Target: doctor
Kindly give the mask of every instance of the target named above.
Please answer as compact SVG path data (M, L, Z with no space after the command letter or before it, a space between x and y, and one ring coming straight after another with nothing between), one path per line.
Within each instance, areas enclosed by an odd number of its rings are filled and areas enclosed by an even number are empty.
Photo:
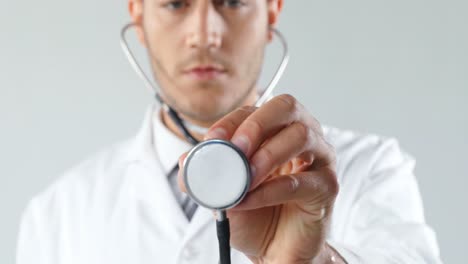
M364 135L323 126L291 95L276 96L259 108L252 107L258 95L255 85L261 69L265 47L273 38L268 28L276 24L283 4L283 0L189 0L181 1L159 0L129 0L128 7L141 44L147 49L154 74L160 84L164 101L176 109L183 119L198 126L209 128L207 133L191 131L199 140L215 138L230 140L249 157L254 179L250 191L242 203L228 212L231 222L232 263L272 263L287 264L320 263L440 263L438 248L434 233L425 223L421 199L413 172L414 160L401 150L395 140L371 135ZM191 145L185 140L165 111L156 106L150 106L141 130L136 137L103 150L68 171L48 188L32 199L23 214L17 248L17 264L118 263L217 263L219 256L212 212L194 205L184 193L185 189L177 172L171 175L170 170L177 162L182 163Z

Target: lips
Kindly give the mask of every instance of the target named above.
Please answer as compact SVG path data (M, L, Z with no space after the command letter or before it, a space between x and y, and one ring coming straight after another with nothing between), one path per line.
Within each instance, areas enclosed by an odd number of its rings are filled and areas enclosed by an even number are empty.
M196 66L189 69L189 70L185 71L185 75L186 74L193 78L200 80L210 80L218 78L222 75L226 73L226 70L221 67L213 65L207 65L203 66Z

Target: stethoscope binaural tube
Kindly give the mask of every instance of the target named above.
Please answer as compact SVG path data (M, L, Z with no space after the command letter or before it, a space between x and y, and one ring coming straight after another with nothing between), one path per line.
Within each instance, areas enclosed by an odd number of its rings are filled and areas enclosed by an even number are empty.
M286 68L289 62L289 49L288 44L285 37L278 29L274 28L268 29L277 37L280 42L283 49L282 57L281 61L272 78L266 87L262 92L256 102L254 106L258 107L264 104L269 98L279 81L283 75ZM145 86L151 91L152 91L158 95L156 97L163 105L164 103L159 95L159 91L156 86L153 85L149 78L144 72L130 48L127 41L126 36L127 31L132 27L137 26L132 23L128 23L122 27L120 34L120 41L121 47L126 57L134 70L138 75L144 82Z
M156 86L154 86L137 61L126 40L126 31L135 24L129 23L122 28L120 36L121 47L132 67L150 90L154 91L156 100L160 102L162 106L184 136L191 144L196 145L189 153L184 163L184 180L190 197L201 206L217 211L216 227L219 244L220 264L231 264L230 247L230 237L229 220L226 214L226 210L233 207L242 201L250 186L251 176L249 163L242 151L228 141L216 140L205 141L200 143L190 132L187 126L192 130L204 131L204 129L183 120L174 109L163 101ZM283 74L289 61L289 53L287 41L278 29L269 29L277 36L283 46L283 57L272 79L256 101L255 106L259 107L267 101ZM222 169L217 167L219 171L217 175L214 163L228 166ZM205 184L217 179L216 184ZM178 169L177 163L170 173ZM203 178L203 172L207 169L207 174ZM213 163L213 158L218 160ZM209 195L210 190L212 195Z

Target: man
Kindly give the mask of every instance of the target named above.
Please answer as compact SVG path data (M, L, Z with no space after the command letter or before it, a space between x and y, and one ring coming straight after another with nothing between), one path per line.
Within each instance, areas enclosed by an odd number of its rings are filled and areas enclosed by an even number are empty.
M440 263L435 235L425 223L420 197L414 175L412 158L400 150L395 140L324 127L291 95L276 96L259 108L252 107L258 95L255 85L261 68L264 49L273 36L269 29L276 25L283 4L283 0L191 0L179 1L157 0L129 0L129 10L140 40L149 52L153 72L161 87L163 100L175 109L187 122L210 129L206 134L191 131L199 140L215 138L230 140L240 148L249 159L253 173L252 188L242 203L228 212L231 224L232 263ZM23 216L17 251L18 263L218 263L217 243L212 212L189 204L183 193L185 188L179 179L180 191L177 187L177 175L167 175L177 161L181 165L190 147L166 112L153 106L148 112L142 129L135 139L113 146L72 169L45 191L31 201Z

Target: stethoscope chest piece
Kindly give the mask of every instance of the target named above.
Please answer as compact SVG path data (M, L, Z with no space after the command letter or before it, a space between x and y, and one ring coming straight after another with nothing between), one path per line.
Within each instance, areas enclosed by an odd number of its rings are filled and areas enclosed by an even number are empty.
M188 194L195 202L204 207L215 210L225 210L233 207L239 203L245 196L250 186L251 176L249 163L244 153L230 142L217 139L202 142L195 146L188 154L184 162L183 168L183 178Z

